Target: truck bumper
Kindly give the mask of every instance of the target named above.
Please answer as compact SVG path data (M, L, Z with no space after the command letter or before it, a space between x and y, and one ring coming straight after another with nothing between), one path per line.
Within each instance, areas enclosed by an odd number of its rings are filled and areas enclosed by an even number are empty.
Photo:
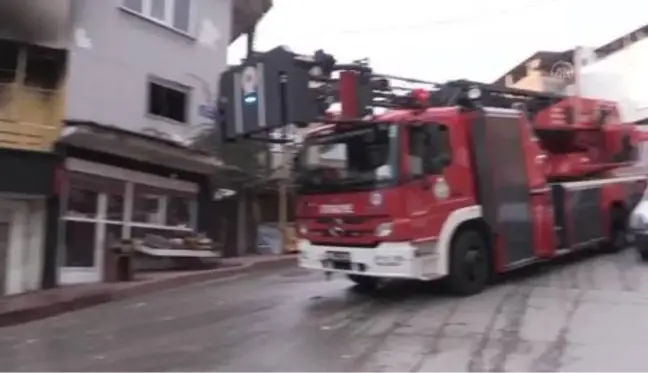
M374 248L362 248L335 246L314 245L304 239L299 241L299 267L322 271L384 278L430 280L436 279L447 275L436 249L436 242L431 241L421 245L414 245L408 242L397 242L383 243Z

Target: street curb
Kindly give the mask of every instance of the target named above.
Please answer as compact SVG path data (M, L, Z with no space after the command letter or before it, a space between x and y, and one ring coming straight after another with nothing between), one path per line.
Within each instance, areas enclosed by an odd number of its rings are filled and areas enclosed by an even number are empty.
M70 299L39 305L29 308L15 310L0 314L0 328L24 323L54 316L69 312L91 307L113 301L121 300L198 283L225 278L254 271L280 269L292 265L296 265L297 260L296 256L292 255L270 260L231 267L188 274L181 276L167 278L156 281L145 282L122 289L102 289Z

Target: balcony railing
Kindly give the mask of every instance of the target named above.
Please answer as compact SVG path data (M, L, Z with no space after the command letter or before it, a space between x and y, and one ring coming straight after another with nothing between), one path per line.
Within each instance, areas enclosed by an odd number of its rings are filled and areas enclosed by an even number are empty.
M62 90L51 90L28 87L13 83L15 84L0 84L0 148L11 148L41 151L50 151L60 133L61 125L64 115L64 94Z

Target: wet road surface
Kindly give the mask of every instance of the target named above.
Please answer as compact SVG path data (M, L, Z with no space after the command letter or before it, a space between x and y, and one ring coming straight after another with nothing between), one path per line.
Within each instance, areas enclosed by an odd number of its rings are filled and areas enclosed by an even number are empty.
M479 295L464 299L448 297L431 285L393 284L372 296L358 293L344 277L325 282L322 275L293 268L280 272L249 275L154 294L13 327L0 328L0 371L390 371L648 371L648 264L641 264L632 250L615 255L600 255L521 272Z

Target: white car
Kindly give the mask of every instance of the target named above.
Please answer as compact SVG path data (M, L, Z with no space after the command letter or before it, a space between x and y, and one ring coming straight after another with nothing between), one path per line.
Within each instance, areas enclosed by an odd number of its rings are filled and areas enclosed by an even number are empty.
M631 214L629 220L629 227L634 237L634 243L643 261L648 261L648 199L643 199L636 207Z

